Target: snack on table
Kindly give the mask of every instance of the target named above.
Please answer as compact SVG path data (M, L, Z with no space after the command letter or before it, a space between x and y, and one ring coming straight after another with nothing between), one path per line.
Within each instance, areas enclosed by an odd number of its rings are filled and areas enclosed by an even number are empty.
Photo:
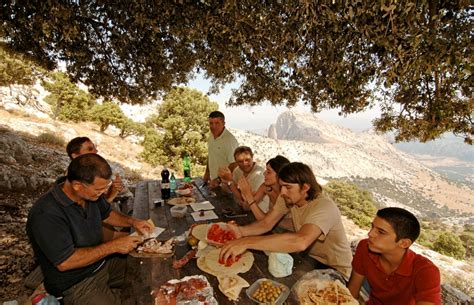
M219 257L220 249L213 249L207 252L197 259L197 265L201 270L214 276L235 275L239 273L244 273L250 270L252 266L254 261L254 257L252 253L247 251L243 253L241 257L238 261L234 262L229 266L226 266L226 264L221 264L219 261Z
M186 253L181 259L174 259L172 265L172 266L174 269L178 269L182 267L188 263L191 259L195 257L197 251L196 249L192 249Z
M247 296L252 300L257 303L262 304L272 304L279 305L284 304L290 293L289 288L283 284L266 278L262 278L254 282L246 291Z
M278 298L287 288L282 285L276 284L270 281L264 281L266 280L259 282L259 285L256 290L253 294L252 297L261 303L268 303L266 302L273 304Z
M174 238L173 240L172 238L165 242L161 242L155 239L151 239L143 243L142 245L138 246L136 250L137 254L154 254L171 255L173 252Z
M249 286L249 283L244 279L237 275L225 275L221 276L218 276L219 285L218 287L221 291L229 300L236 301L239 297L240 293L242 289Z
M330 269L324 270L314 270L306 274L294 285L292 289L299 300L300 304L305 305L321 304L326 305L359 305L358 301L351 296L349 289L338 279L342 277L337 271Z
M219 246L224 244L226 242L231 240L236 239L236 237L233 231L227 229L227 224L223 223L214 223L208 227L208 229L206 237L208 243Z
M167 203L171 205L188 205L192 203L196 202L195 198L191 197L178 197L174 198L167 200Z
M353 298L348 288L343 285L340 281L336 280L337 281L325 281L319 289L314 288L310 288L307 293L309 298L314 304L335 305L359 305L358 301Z
M161 285L159 289L154 289L151 293L155 298L155 305L182 304L205 304L216 305L218 304L213 295L213 290L206 278L201 275L196 275L194 276L189 276L185 277L180 280L171 280Z
M194 188L193 184L191 183L183 183L174 191L181 196L191 196L192 192Z

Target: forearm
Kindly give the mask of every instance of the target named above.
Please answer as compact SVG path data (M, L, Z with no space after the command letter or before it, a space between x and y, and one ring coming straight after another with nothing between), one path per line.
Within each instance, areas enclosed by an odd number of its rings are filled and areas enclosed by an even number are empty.
M106 257L107 256L116 252L115 248L113 246L113 242L107 242L94 247L77 248L73 254L63 262L56 267L60 271L65 271L78 268L84 267L92 264Z
M126 215L123 214L119 212L112 210L108 218L103 221L108 224L113 226L128 227L133 227L133 223L137 220L133 217Z
M115 199L119 192L119 190L114 190L110 189L112 190L105 196L105 198L108 203L112 203L114 199Z
M260 219L262 220L257 220L257 221L245 226L240 226L239 229L243 237L244 236L252 236L261 235L266 233L270 231L273 227L272 225L265 221L265 219Z
M263 219L266 215L267 214L262 211L257 203L255 203L250 206L250 209L254 215L257 220L259 220Z
M300 238L298 234L294 233L284 233L280 234L274 234L262 236L255 236L245 237L245 242L248 249L276 252L281 252L290 253L304 251L306 248L306 243Z

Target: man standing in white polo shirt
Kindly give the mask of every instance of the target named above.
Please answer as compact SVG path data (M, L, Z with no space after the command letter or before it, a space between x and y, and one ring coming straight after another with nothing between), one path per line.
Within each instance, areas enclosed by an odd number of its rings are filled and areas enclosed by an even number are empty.
M225 128L225 117L223 113L219 111L212 111L209 116L209 128L211 133L208 140L208 157L206 171L203 178L204 182L209 182L210 187L214 188L220 185L221 181L218 175L219 167L228 167L232 171L237 166L234 160L234 150L238 147L238 143L234 136Z

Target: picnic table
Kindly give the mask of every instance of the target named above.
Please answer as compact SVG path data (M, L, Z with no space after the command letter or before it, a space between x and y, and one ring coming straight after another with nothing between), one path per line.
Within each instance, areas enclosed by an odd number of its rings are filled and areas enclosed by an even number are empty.
M219 290L217 278L200 270L197 266L196 259L192 259L189 263L179 269L172 268L173 257L168 258L152 257L133 257L129 255L127 259L127 270L124 288L122 292L122 304L130 305L135 304L154 304L154 300L150 293L153 289L158 288L167 281L173 279L180 279L186 276L195 275L205 275L213 288L215 298L219 304L256 304L246 296L244 288L241 293L239 300L235 302L231 301ZM160 181L153 180L137 183L133 212L133 216L142 219L152 219L156 226L166 229L157 239L165 240L182 234L192 226L195 222L190 214L192 210L189 206L187 216L180 218L172 218L170 211L171 206L166 203L162 206L156 206L155 201L161 199ZM302 276L315 268L311 258L303 253L299 254L291 254L294 259L293 273L289 276L282 278L275 278L268 272L268 257L261 251L252 251L255 261L250 271L239 275L251 284L257 280L263 278L275 280L290 287ZM198 202L208 200L215 206L215 212L219 218L210 222L226 221L230 220L223 217L223 209L230 208L239 213L243 212L240 207L233 199L231 195L218 190L210 191L206 188L202 188L202 179L194 178L194 186L193 195ZM174 257L180 258L192 248L188 244L176 245ZM246 225L256 220L250 210L246 217L233 218L240 225ZM297 298L291 293L285 304L298 304Z

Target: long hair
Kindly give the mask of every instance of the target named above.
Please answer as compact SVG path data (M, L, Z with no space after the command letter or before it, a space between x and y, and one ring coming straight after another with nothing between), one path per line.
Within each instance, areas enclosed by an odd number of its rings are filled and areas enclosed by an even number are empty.
M277 155L277 156L267 161L266 165L269 165L277 174L277 176L279 172L282 167L290 163L290 162L286 157L279 155Z
M304 184L308 184L310 187L307 193L306 200L312 200L318 197L322 192L322 187L318 183L312 171L309 166L300 162L292 162L282 167L278 174L279 179L287 183L294 183L298 184L301 188Z

